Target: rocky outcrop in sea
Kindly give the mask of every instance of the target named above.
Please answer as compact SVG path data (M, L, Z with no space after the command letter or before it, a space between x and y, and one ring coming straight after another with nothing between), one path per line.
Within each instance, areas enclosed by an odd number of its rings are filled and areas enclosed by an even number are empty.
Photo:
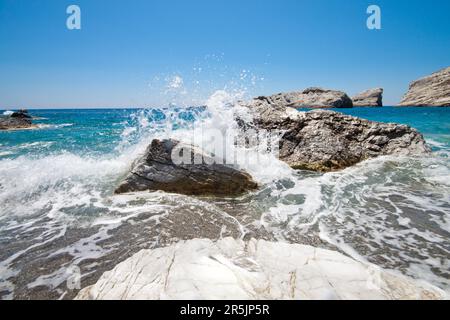
M360 93L353 97L352 96L353 105L356 107L379 107L383 106L382 100L383 90L382 88L373 88L375 89L370 89Z
M196 146L185 144L175 140L159 140L155 139L151 143L142 158L135 163L131 171L115 191L116 194L149 190L154 191L158 190L188 195L212 195L235 196L257 188L257 184L253 181L251 176L243 171L224 164L222 159L216 159ZM180 162L173 161L180 156Z
M280 152L278 157L293 168L324 172L342 169L368 159L384 155L421 155L430 151L422 135L414 129L405 125L376 122L358 118L327 110L316 110L308 112L301 112L295 109L278 103L274 104L272 98L260 97L245 105L253 116L253 123L238 121L243 129L253 128L271 131L279 131L283 133L279 143Z
M410 84L408 92L405 95L399 105L400 106L434 106L441 107L450 106L450 67L441 70L430 75L415 81Z
M12 114L0 116L0 130L10 130L27 129L34 128L37 126L32 123L32 118L29 114L27 110L22 109L16 112L10 113Z
M202 300L206 299L245 300L305 300L336 299L352 300L379 299L393 300L416 299L446 299L446 292L424 282L418 282L404 276L393 274L371 265L358 262L340 253L298 244L277 243L254 239L247 242L226 238L216 242L198 239L179 242L168 247L151 250L143 250L118 265L111 271L104 273L97 283L80 291L77 300L123 300L142 299L149 300L172 299L184 299Z

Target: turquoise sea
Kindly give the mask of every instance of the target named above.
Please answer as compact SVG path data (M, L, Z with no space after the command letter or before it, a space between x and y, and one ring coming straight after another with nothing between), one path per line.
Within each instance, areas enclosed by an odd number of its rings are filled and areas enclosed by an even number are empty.
M180 239L233 237L242 238L254 237L296 243L305 243L341 251L357 259L432 283L448 291L450 286L450 108L402 108L392 107L340 109L336 111L376 121L407 124L421 131L434 152L429 157L384 157L365 162L340 172L322 174L291 170L274 158L271 168L254 168L250 170L262 186L260 190L237 199L196 198L159 192L114 196L114 188L153 137L180 136L199 122L208 122L214 112L205 107L191 108L172 108L148 109L86 109L30 110L40 129L0 132L0 299L73 298L78 290L67 287L67 283L74 266L79 270L83 287L96 281L102 273L141 249L165 246Z

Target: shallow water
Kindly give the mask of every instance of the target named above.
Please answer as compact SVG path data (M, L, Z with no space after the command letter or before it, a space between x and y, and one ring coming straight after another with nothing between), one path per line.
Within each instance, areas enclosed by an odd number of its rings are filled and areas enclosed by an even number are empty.
M192 132L200 121L205 127L230 127L229 108L212 99L206 108L188 108L81 110L31 110L41 126L38 130L0 132L0 297L6 299L53 298L72 298L78 291L68 288L66 280L72 275L72 266L79 266L82 275L81 287L92 284L102 273L141 249L164 246L182 239L203 238L217 239L222 237L249 238L253 237L298 243L305 243L339 250L353 257L430 282L446 290L450 289L450 108L365 108L343 109L338 111L373 120L408 124L421 131L433 149L433 155L421 158L401 157L384 157L365 162L340 172L321 174L292 170L278 160L269 158L271 165L244 167L263 185L257 192L235 199L197 198L156 192L114 196L113 189L154 137L183 137L187 131Z

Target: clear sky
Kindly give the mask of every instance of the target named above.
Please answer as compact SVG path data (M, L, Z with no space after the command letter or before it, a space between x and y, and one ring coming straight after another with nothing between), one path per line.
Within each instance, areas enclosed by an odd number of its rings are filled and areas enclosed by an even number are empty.
M368 88L380 86L385 89L385 104L397 103L406 90L410 81L450 65L450 1L446 0L339 0L189 0L70 0L0 0L0 108L35 107L129 107L155 106L172 102L191 104L199 103L216 89L245 89L248 95L261 95L316 86L343 90L351 95ZM366 26L366 8L373 3L381 7L382 30L369 30ZM66 9L71 3L81 7L81 30L67 30L66 25Z

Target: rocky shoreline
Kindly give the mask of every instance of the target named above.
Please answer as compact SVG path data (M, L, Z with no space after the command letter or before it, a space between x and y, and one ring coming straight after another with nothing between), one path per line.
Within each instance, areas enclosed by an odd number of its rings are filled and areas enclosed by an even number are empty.
M288 244L254 239L245 241L227 238L215 241L197 239L176 242L168 247L141 251L108 271L93 285L80 290L77 299L295 299L447 299L447 293L429 284L383 270L372 265L359 262L338 252L297 244ZM334 111L322 110L303 112L291 107L294 97L290 94L281 94L270 97L259 97L240 105L251 115L251 120L237 117L237 121L243 133L247 130L283 131L280 142L280 159L295 169L325 172L342 169L368 159L384 155L397 155L422 156L431 152L422 135L416 130L405 125L380 123L349 116ZM175 149L179 147L185 157L194 160L200 156L208 163L214 159L198 147L173 140L153 140L142 157L135 162L130 172L115 190L117 194L139 191L153 191L160 190L188 195L212 195L218 197L234 196L257 189L257 185L249 174L229 166L201 163L177 164L172 157Z
M141 251L104 274L95 284L80 291L76 299L317 299L448 299L447 293L434 286L383 270L368 264L357 261L338 252L297 244L270 242L259 239L236 240L238 236L215 241L196 239L178 242L167 247ZM326 108L377 107L382 106L382 88L368 90L351 98L345 92L318 88L309 88L302 91L263 96L239 104L251 118L234 115L243 135L250 130L279 134L279 159L295 170L326 172L344 169L366 160L386 155L403 156L427 156L431 151L420 132L406 125L370 121L328 110L298 111L302 108ZM258 185L250 174L236 167L220 164L222 159L217 159L197 146L170 139L164 140L151 140L145 154L134 162L129 172L116 187L115 194L148 191L161 191L192 196L209 196L226 199L258 190ZM449 94L441 92L448 83L448 71L443 71L413 83L401 105L420 105L425 102L429 105L445 105ZM37 127L25 109L0 118L0 130L19 130ZM178 164L171 156L178 147L183 156L193 160L191 164ZM185 227L193 224L192 217L185 215ZM195 229L192 237L201 237ZM198 158L203 159L199 164L194 161ZM436 93L436 82L440 91Z
M431 152L422 135L417 130L405 125L375 122L358 118L327 110L319 110L303 112L282 104L279 98L275 100L271 97L259 97L242 106L250 113L252 120L246 122L238 117L237 122L240 126L244 141L248 139L247 134L249 130L256 132L262 131L279 137L278 147L279 151L278 158L294 169L324 172L340 170L372 158L387 155L423 155ZM144 191L162 191L190 195L223 196L238 196L250 191L257 189L257 184L249 174L225 163L224 159L218 159L202 150L200 146L182 143L175 140L162 140L155 139L150 144L142 157L135 162L129 173L115 190L116 194ZM180 163L175 162L175 156L180 158Z

